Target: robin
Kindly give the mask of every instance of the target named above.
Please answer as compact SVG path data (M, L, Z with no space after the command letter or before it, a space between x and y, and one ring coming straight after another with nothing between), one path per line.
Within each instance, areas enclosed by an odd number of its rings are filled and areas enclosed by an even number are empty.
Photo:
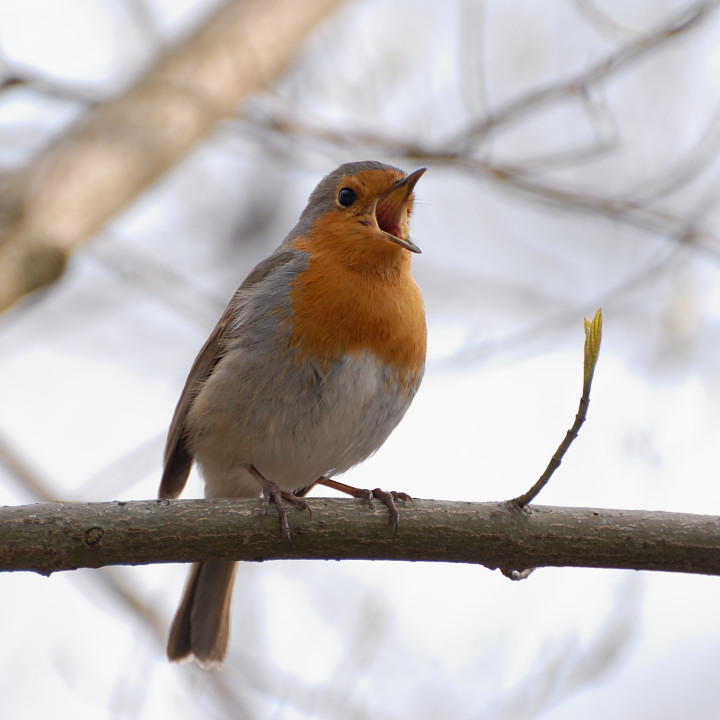
M412 209L414 187L426 168L407 173L383 163L368 161L343 164L317 184L296 226L272 255L258 265L237 290L193 364L170 425L159 497L173 499L181 493L194 459L205 477L205 497L244 498L262 496L278 507L282 535L290 542L286 502L307 509L304 495L317 483L360 497L385 501L396 529L399 516L394 501L411 499L403 493L356 489L332 479L370 456L381 446L405 414L421 383L426 355L426 327L422 295L410 273L411 253L421 252L409 236L408 220ZM213 667L225 658L229 635L229 611L236 563L216 559L193 565L170 632L167 653L172 662L194 657L202 667Z

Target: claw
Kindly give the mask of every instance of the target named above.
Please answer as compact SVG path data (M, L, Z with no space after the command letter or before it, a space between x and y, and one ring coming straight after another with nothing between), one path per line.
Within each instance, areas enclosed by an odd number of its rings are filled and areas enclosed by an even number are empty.
M393 534L397 535L399 524L399 512L395 503L395 499L405 502L410 501L414 507L414 502L412 497L406 493L394 491L384 491L379 488L372 490L356 488L329 478L322 477L316 482L318 483L345 493L355 498L367 500L371 508L373 507L372 499L378 499L385 503L389 511L390 517L390 523L393 528Z
M393 534L396 535L398 531L399 523L399 512L395 503L395 499L400 499L400 495L405 495L405 493L398 493L394 491L384 491L379 488L375 488L372 492L372 496L384 502L389 511L390 518L390 523L393 529Z
M281 535L289 549L291 546L291 533L288 520L286 502L289 502L302 510L307 510L311 517L313 515L310 507L303 497L299 497L292 493L281 489L273 482L264 477L253 465L249 470L259 483L262 489L263 505L262 512L263 516L266 515L268 506L271 500L277 506L280 523Z

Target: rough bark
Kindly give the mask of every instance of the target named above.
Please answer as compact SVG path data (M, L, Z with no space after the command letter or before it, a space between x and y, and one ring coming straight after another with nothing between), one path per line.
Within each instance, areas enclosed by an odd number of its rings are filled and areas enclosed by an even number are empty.
M345 499L309 498L313 515L291 508L292 547L288 548L281 540L275 507L270 507L263 518L261 500L177 500L95 503L56 503L0 508L0 570L28 570L46 574L61 570L108 565L189 562L220 557L254 561L278 559L364 559L474 563L507 571L546 566L568 566L720 574L720 517L649 511L533 506L528 510L519 510L510 503L477 503L416 500L414 507L402 503L399 534L393 536L385 508L377 504L373 511L364 502Z

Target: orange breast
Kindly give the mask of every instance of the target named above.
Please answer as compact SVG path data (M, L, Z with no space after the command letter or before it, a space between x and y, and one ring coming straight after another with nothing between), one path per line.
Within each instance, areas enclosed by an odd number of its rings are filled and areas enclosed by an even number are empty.
M332 228L325 221L319 234L320 227L291 243L296 249L310 253L307 269L297 276L289 290L292 310L290 345L297 348L301 359L311 357L325 369L344 353L357 355L367 351L374 354L382 363L395 369L401 382L410 386L416 383L425 361L426 351L426 326L422 295L410 272L410 257L407 251L380 237L367 237L366 229L361 226ZM327 242L331 237L338 242Z

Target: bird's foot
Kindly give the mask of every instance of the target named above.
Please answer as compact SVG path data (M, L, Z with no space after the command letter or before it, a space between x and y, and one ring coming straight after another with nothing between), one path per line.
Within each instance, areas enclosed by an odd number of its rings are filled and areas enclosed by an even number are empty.
M393 491L385 491L379 488L372 489L374 490L357 488L328 478L322 477L316 483L332 488L349 495L355 498L367 500L371 508L373 506L372 500L376 499L381 501L388 507L390 523L393 528L393 533L397 534L399 523L399 513L395 501L399 500L404 502L408 501L414 505L413 498L408 493Z
M267 508L271 500L274 503L278 510L282 538L290 548L291 544L291 534L288 519L286 501L294 505L302 510L307 510L310 515L312 515L310 507L304 498L298 496L291 492L283 490L275 483L265 478L254 466L250 466L250 472L256 479L261 486L263 499L263 515L267 514Z

